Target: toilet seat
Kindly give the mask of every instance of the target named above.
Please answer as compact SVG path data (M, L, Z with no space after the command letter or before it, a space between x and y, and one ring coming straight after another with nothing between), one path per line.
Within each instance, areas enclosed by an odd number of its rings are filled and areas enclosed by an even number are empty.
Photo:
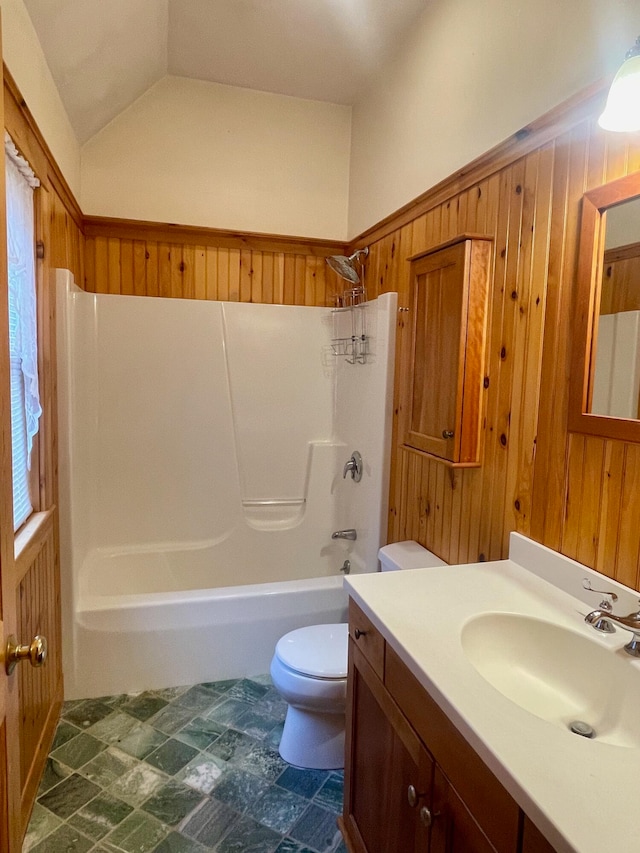
M289 670L309 678L328 680L336 680L347 679L348 626L346 623L307 626L294 630L284 635L277 643L275 654L280 663Z

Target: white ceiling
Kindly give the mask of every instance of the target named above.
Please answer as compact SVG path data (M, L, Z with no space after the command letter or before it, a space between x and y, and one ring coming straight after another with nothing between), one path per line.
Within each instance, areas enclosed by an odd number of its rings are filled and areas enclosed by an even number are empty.
M395 51L427 0L24 0L79 142L83 143L167 73L281 94L351 105L379 66Z

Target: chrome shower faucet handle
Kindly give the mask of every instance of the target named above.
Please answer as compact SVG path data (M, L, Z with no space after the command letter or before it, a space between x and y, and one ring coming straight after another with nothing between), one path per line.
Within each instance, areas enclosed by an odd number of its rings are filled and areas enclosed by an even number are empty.
M358 451L354 451L351 457L344 466L343 473L343 478L345 478L350 471L352 479L356 482L360 482L363 471L363 464L361 455Z

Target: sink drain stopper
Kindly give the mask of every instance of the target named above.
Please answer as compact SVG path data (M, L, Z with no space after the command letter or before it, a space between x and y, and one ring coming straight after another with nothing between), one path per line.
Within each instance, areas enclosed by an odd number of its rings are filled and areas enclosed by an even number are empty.
M595 731L592 726L585 722L579 720L575 720L569 724L569 727L572 732L586 738L591 738L595 737Z

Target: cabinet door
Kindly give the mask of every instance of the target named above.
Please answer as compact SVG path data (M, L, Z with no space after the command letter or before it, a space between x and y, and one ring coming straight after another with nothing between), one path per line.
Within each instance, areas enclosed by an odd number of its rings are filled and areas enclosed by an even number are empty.
M482 396L486 323L486 309L491 257L491 242L488 238L461 235L443 246L412 260L410 310L412 342L402 395L403 440L406 445L459 466L479 466L482 423Z
M460 243L414 262L412 278L412 314L413 348L411 383L409 394L408 430L406 443L416 448L453 461L458 459L462 402L461 396L465 338L463 332L466 327L466 301L465 272L467 243Z
M362 655L350 643L350 672L352 701L348 724L344 827L350 850L364 853L429 853L430 827L421 818L421 808L431 800L433 764L430 756L388 695Z
M432 830L431 853L496 853L496 849L489 841L457 793L436 765L435 771L432 816Z

